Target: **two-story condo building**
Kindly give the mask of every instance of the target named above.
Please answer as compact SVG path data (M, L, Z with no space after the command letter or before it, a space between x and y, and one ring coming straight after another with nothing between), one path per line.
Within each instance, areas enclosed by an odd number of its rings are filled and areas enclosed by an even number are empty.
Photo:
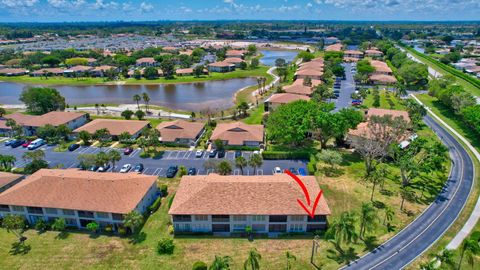
M291 232L311 232L326 229L327 225L327 216L331 213L325 197L321 196L313 218L308 215L296 200L302 200L306 205L304 193L298 184L288 174L279 174L271 176L242 176L238 175L222 176L216 174L187 176L182 178L169 212L174 226L175 234L188 233L210 233L222 235L228 235L245 232L248 225L254 233L265 234L271 236ZM314 199L321 190L314 176L305 176L300 178L305 184L310 194Z
M131 173L126 174L116 173L101 173L72 169L62 170L42 169L0 194L0 217L11 214L23 216L30 224L34 224L41 219L51 222L58 218L64 218L68 226L83 228L88 224L94 221L102 227L112 224L114 228L123 222L124 215L134 210L143 214L159 195L156 181L157 177Z
M214 130L210 139L211 141L220 140L226 145L235 146L244 146L259 147L264 141L264 125L249 125L242 122L234 122L232 123L224 123L218 124Z

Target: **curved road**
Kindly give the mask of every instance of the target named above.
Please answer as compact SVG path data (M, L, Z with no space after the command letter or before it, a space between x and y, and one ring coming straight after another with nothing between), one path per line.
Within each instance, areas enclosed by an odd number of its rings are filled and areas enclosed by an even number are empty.
M373 269L378 270L382 269L389 270L403 269L424 252L439 239L444 234L457 218L464 206L470 194L472 188L474 176L474 169L472 160L462 145L439 124L433 120L430 116L426 116L424 120L427 125L437 134L442 141L449 149L452 162L452 167L450 175L446 183L441 192L436 199L418 218L392 238L375 249L342 269Z

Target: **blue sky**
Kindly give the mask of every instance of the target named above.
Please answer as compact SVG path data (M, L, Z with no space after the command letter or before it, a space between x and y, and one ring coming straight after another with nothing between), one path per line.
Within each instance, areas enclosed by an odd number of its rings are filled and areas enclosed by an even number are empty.
M69 21L156 20L224 20L239 19L286 20L290 19L297 20L307 19L312 20L480 20L480 0L135 0L0 0L0 22L18 22L22 21L35 22Z

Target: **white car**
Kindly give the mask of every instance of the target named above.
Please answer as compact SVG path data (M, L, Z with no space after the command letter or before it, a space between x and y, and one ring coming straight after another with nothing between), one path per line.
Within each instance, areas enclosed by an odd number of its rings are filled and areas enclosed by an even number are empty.
M282 172L281 168L279 167L275 167L274 170L274 174L281 174Z
M123 165L120 171L120 173L127 173L132 167L132 165L130 164L127 164Z
M196 159L197 158L201 158L203 154L203 151L201 150L197 150L195 154Z
M258 155L261 153L257 150L256 150L252 152L254 153L252 154Z

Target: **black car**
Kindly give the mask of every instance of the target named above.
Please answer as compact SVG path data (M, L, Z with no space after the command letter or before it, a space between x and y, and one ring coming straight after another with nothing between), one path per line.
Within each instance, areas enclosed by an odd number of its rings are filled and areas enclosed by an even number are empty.
M209 158L214 158L216 156L217 152L217 150L211 150L209 153Z
M242 156L242 152L240 150L236 150L238 151L235 151L235 158L237 158L241 156Z
M197 171L196 168L192 168L194 167L190 168L189 167L188 174L189 175L196 175Z
M99 168L99 166L94 165L92 166L87 170L94 172L96 172Z
M18 139L16 140L10 144L11 148L16 148L20 146L26 142L23 140Z
M224 158L226 153L225 154L225 150L219 150L218 153L218 158Z
M110 164L106 164L103 166L99 167L98 172L106 172L110 169L111 165Z
M139 173L143 172L144 168L144 165L140 163L138 165L137 163L134 167L133 171Z
M292 167L292 168L287 169L293 174L296 175L298 175L298 173L297 169Z
M80 145L75 143L76 144L71 144L68 148L68 149L70 152L74 151L80 147Z
M174 178L178 171L178 166L171 166L167 169L166 176L168 178Z

